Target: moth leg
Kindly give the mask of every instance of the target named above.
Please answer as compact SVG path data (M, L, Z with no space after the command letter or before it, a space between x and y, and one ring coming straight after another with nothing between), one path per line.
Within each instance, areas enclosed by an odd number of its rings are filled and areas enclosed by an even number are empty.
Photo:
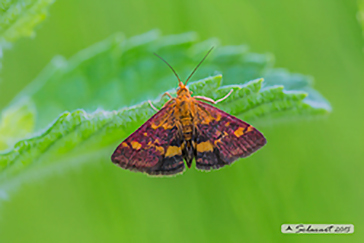
M166 92L162 95L161 99L162 98L165 96L169 96L171 100L173 97L167 92Z
M174 101L175 97L174 99L168 92L166 92L162 95L161 99L162 98L167 95L168 96L170 97L170 100L169 100L164 104L162 108L163 108L171 102ZM152 104L150 100L148 100L148 102L153 109L158 112L159 110Z
M194 96L193 98L202 100L208 102L212 103L213 104L217 104L215 103L217 102L212 99L207 97L201 96Z
M163 108L168 105L172 102L176 101L174 100L176 99L172 97L172 98L165 103L162 108Z
M204 101L209 102L213 104L216 104L224 100L230 96L233 91L233 89L231 89L229 93L227 95L220 99L216 100L216 101L210 98L202 96L194 96L194 98L199 99Z
M227 95L222 98L221 98L218 100L214 102L218 103L226 99L232 94L233 90L232 88Z
M158 112L159 110L152 104L150 100L148 100L148 102L152 109L153 109Z

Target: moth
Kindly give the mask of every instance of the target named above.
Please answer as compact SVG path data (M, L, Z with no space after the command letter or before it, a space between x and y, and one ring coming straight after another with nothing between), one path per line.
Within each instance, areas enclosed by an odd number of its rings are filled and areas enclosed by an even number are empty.
M196 168L202 170L218 169L233 162L239 158L247 157L266 144L266 139L257 129L245 122L207 103L216 104L224 100L231 94L232 90L224 97L216 101L210 98L199 96L192 96L186 84L213 48L212 47L192 72L183 84L176 72L166 60L155 54L171 68L178 80L177 97L173 97L168 93L164 93L171 98L161 109L119 145L112 155L112 162L125 169L142 172L152 175L170 175L181 173L185 170L185 161L188 168L190 168L194 158L196 163ZM150 103L153 109L156 108Z

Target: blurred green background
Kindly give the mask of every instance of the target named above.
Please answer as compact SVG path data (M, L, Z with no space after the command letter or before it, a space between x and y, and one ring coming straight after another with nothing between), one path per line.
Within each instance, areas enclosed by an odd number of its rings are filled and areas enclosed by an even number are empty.
M364 137L363 118L364 64L362 31L356 17L358 10L357 1L319 0L276 0L272 1L254 0L226 1L180 0L128 1L62 0L51 6L49 16L38 28L36 38L24 38L14 43L13 48L5 51L1 73L0 94L0 108L4 107L24 86L32 80L55 55L60 54L68 58L78 51L117 32L123 32L129 37L157 28L165 34L175 34L187 31L196 31L202 39L218 37L224 45L248 43L252 51L260 53L271 52L276 56L276 67L284 67L294 72L312 75L316 81L315 87L332 103L333 111L329 118L293 122L266 127L262 131L269 141L266 147L253 156L220 171L207 173L189 170L182 176L157 179L119 169L106 158L95 163L67 171L61 171L21 186L8 201L3 201L0 210L0 242L114 242L118 241L183 242L244 242L363 242L364 213L363 202ZM280 231L281 223L323 223L354 224L356 231L353 235L283 235Z

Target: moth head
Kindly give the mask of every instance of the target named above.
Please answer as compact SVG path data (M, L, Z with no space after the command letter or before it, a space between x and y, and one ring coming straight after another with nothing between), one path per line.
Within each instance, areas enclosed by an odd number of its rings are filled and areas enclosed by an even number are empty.
M185 95L190 95L191 93L186 85L181 82L179 82L179 87L177 89L177 94L178 96Z

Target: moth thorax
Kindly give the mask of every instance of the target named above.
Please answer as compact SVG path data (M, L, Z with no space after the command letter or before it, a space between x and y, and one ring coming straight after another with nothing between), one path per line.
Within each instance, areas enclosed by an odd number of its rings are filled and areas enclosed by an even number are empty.
M192 117L190 103L187 99L182 98L181 100L180 98L180 103L179 101L177 105L178 111L178 113L181 119L184 118L188 117Z

